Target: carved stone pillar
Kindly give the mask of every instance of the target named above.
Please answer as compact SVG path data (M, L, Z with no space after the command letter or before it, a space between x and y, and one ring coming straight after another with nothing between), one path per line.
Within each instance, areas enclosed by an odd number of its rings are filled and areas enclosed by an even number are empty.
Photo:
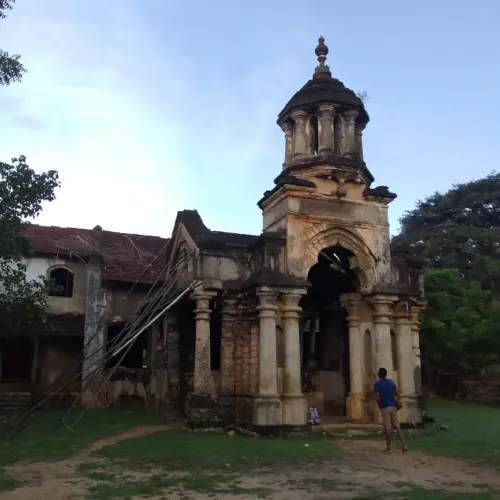
M306 157L307 153L307 134L306 129L308 114L304 111L295 111L291 116L294 122L294 151L293 158L298 159Z
M393 373L393 364L392 353L391 332L390 334L392 312L391 309L392 304L397 300L397 297L377 295L369 299L373 309L373 316L375 329L374 342L374 357L377 371L382 367L387 369L388 377L392 379Z
M363 362L364 358L363 353L364 344L360 329L360 321L359 310L362 298L360 294L356 293L348 293L342 295L340 298L342 306L347 310L348 314L347 318L349 330L350 381L350 391L347 400L347 417L349 421L361 421L365 418L364 403L363 370Z
M362 136L364 127L365 126L361 124L357 124L356 127L356 147L358 155L360 160L363 160L363 141Z
M351 156L355 155L357 153L356 148L356 120L359 114L357 110L351 109L345 112L346 123L345 128L346 138L345 136L346 146L346 153Z
M406 303L398 308L395 316L396 342L396 347L399 371L399 386L403 403L403 407L400 413L400 421L410 423L417 423L421 422L421 417L416 396L415 385L413 355L411 320L410 314L406 310Z
M285 154L284 167L289 164L292 160L294 151L293 150L293 124L289 122L285 122L280 126L285 134Z
M236 300L226 298L223 303L221 314L221 363L220 367L221 391L222 395L234 394L235 384L235 338L233 328L237 312L235 306Z
M306 293L306 289L294 289L281 295L282 308L281 306L283 325L284 353L283 386L283 419L282 423L285 425L305 425L307 421L307 402L302 392L300 353L300 341L299 326L301 309L298 305L301 298Z
M276 344L276 317L277 305L276 305L278 294L271 288L262 286L258 288L257 293L259 301L258 311L259 315L259 391L254 403L254 425L281 425L281 404L278 393L277 353Z
M84 390L82 397L82 407L101 407L102 403L95 392L101 386L102 374L106 358L105 354L107 333L106 316L106 310L107 298L101 282L101 275L102 263L99 257L92 256L86 266L86 280L87 288L85 310L84 341L84 356L82 374L82 386ZM123 354L118 354L118 359Z
M216 292L209 292L202 289L198 289L193 292L192 297L196 303L196 309L194 310L196 323L196 334L193 389L195 394L212 395L213 389L213 384L211 378L211 362L210 339L210 301L216 294Z
M421 396L422 392L421 358L420 347L420 321L419 319L422 308L413 305L411 308L411 321L412 343L412 358L413 364L415 389L417 396Z
M330 105L324 105L319 107L318 113L319 131L319 154L332 153L334 149L334 135L333 126L334 106Z

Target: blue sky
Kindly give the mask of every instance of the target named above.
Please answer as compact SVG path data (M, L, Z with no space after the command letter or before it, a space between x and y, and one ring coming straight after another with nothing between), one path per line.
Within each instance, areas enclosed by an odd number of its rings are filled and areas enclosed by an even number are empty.
M328 61L333 74L355 91L366 90L371 98L366 105L372 119L364 134L365 161L377 181L399 194L390 208L391 229L394 234L400 214L413 207L416 200L455 184L485 175L497 168L500 155L493 139L498 138L500 106L500 39L496 34L500 19L500 1L490 0L471 2L452 0L406 2L393 0L321 1L272 0L267 3L218 0L17 0L14 9L0 25L0 48L21 55L29 71L22 83L0 89L0 157L3 161L24 153L35 170L58 169L62 183L55 202L46 205L38 223L89 228L99 223L104 229L169 236L178 209L198 208L208 227L219 230L256 233L261 231L261 215L256 203L280 171L284 153L284 137L274 120L288 99L310 78L316 64L314 52L318 36L323 34L330 49Z

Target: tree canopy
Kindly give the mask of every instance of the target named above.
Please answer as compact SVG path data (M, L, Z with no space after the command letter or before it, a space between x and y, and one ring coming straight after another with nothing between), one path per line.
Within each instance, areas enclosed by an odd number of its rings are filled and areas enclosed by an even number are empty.
M11 55L7 52L1 49L0 50L0 85L8 85L14 82L20 81L26 70L20 61L20 55L16 54ZM15 0L0 0L0 20L4 19L8 10L11 10Z
M500 296L500 174L493 173L484 178L457 185L444 194L437 192L423 201L419 201L414 209L405 213L401 219L401 232L392 240L395 246L427 260L429 267L445 269L449 268L458 270L459 275L471 282L478 282L483 289L492 291L495 295Z
M426 296L428 303L421 322L421 343L422 357L430 369L447 370L456 368L467 369L479 369L499 363L500 352L500 337L499 333L500 317L500 302L494 298L492 292L481 289L480 284L464 280L456 269L430 269L425 269Z
M29 243L23 235L23 231L27 224L27 219L39 215L44 201L52 201L55 197L55 189L59 186L58 173L52 170L45 173L38 174L26 164L26 158L22 156L13 159L11 164L0 162L0 331L7 333L31 333L46 322L46 306L47 282L43 278L28 280L26 276L27 269L24 260L29 250Z

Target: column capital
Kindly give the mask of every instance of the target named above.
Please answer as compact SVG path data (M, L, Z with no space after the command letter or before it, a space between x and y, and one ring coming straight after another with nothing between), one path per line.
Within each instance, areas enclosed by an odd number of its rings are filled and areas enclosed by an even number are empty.
M335 107L329 104L325 104L318 107L318 118L323 119L333 118Z
M404 316L398 315L400 316L394 316L394 321L397 326L402 326L406 325L410 326L412 324L412 320L411 316L408 315Z
M190 297L194 300L203 299L210 299L216 296L217 296L217 290L214 290L208 289L203 286L200 286L196 288L190 293Z
M199 287L191 293L191 297L196 303L194 311L196 319L203 320L209 320L211 311L210 307L210 303L211 299L217 295L217 292L203 289L202 287Z
M375 309L384 309L389 308L398 301L398 297L393 295L377 294L371 295L366 297L367 302L371 304Z
M410 324L411 320L410 307L408 303L403 301L397 301L393 306L393 315L395 323L401 325L406 324Z
M421 311L425 308L416 306L412 306L410 310L411 322L411 324L412 330L419 331L420 321L420 315Z
M280 126L283 131L287 136L292 134L293 132L293 123L292 123L288 121L283 122Z
M359 313L359 307L361 303L362 299L361 294L357 293L345 293L340 295L340 305L347 310L349 317L351 317L354 322L354 317L358 317Z
M346 118L348 123L354 123L356 119L359 115L359 111L353 108L352 108L345 111L344 114Z
M257 307L260 316L269 315L274 316L277 309L278 292L270 289L261 289L257 291L257 296L259 300L259 304Z
M296 287L298 288L284 288L280 295L283 302L289 303L294 301L299 302L303 296L307 294L307 288Z
M300 125L305 125L308 117L308 113L306 111L302 110L296 110L298 111L294 111L291 115L291 117L295 123L295 124Z
M300 313L303 309L298 305L303 296L308 292L304 289L292 289L289 291L287 291L281 294L281 309L284 318L295 319L299 318Z
M366 298L371 305L373 309L373 317L375 323L389 323L392 316L391 306L398 300L398 296L377 294Z

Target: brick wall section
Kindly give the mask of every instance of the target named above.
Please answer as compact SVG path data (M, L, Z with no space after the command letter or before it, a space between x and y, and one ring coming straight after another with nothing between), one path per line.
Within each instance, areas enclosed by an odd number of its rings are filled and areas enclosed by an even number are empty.
M236 311L234 308L234 301L226 301L223 306L222 314L221 335L221 392L224 394L229 394L234 393L235 387L235 336L234 331L236 316Z
M244 325L242 321L242 317L240 315L236 320L234 327L235 341L235 365L234 369L235 377L235 394L239 395L243 394L243 354L244 332Z
M248 316L245 317L243 332L243 346L242 361L243 365L242 384L242 388L243 394L250 394L250 326L250 322Z
M258 317L254 317L251 324L250 345L250 394L257 394L259 389L259 322Z

